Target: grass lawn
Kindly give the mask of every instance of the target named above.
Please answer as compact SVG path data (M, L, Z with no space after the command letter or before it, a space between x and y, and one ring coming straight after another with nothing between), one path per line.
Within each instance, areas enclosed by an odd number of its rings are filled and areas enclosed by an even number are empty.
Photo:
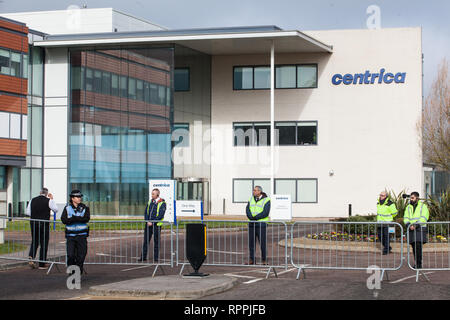
M7 241L3 244L0 244L0 255L5 254L13 253L15 252L22 251L28 248L26 247L28 246L21 244Z

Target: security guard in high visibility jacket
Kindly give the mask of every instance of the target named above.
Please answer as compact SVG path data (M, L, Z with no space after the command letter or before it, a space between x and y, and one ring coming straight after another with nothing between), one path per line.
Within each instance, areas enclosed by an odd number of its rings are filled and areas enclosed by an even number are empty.
M160 193L159 189L153 189L152 191L151 198L148 203L145 210L144 217L146 221L144 232L144 240L143 245L142 254L139 260L141 262L147 261L148 244L151 240L153 234L154 246L154 250L153 263L158 263L159 257L159 246L160 234L162 223L160 222L156 223L153 221L163 221L166 208L166 204L165 200L159 197Z
M83 267L87 251L87 238L89 235L89 228L88 223L90 219L90 212L89 207L82 203L83 194L81 194L80 190L72 190L70 197L70 202L64 209L61 216L61 220L66 226L65 230L67 253L67 266L76 265L80 268L80 272L83 273Z
M427 243L427 239L428 233L426 224L429 218L429 211L427 206L424 202L419 200L419 192L412 192L410 196L410 204L406 207L404 215L404 223L408 231L409 241L413 249L415 260L415 264L414 268L418 269L422 268L422 252L423 244Z
M246 214L249 220L249 250L250 256L248 264L251 265L255 264L255 240L258 239L261 247L262 264L267 265L266 248L266 237L267 221L269 221L270 205L271 205L270 198L262 190L261 186L255 186L253 190L253 194L248 203L246 209Z
M398 213L395 203L390 200L385 191L381 191L377 204L377 222L381 222L384 224L378 225L377 231L378 233L378 238L381 242L383 246L383 256L389 253L393 250L390 246L389 229L389 225L383 223L392 222L394 218Z

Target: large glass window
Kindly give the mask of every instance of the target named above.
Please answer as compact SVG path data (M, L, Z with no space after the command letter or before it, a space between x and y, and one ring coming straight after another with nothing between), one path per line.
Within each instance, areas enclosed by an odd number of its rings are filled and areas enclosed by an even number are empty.
M11 67L10 72L11 70L11 76L20 77L21 77L21 53L11 52Z
M234 82L233 80L235 90L248 89L253 89L253 67L235 67L234 70Z
M7 75L11 74L10 73L10 50L0 49L0 73Z
M233 123L234 139L234 146L251 146L256 145L256 141L254 125L253 123L235 123L234 125Z
M15 139L20 139L21 137L21 115L19 114L10 113L10 138Z
M297 135L297 144L300 145L317 145L317 122L300 122L299 124L298 122Z
M238 178L233 180L233 202L235 203L244 202L248 202L252 195L253 188L256 186L260 186L265 193L270 197L271 192L270 183L270 179L244 179Z
M300 88L316 88L317 86L317 65L298 65L297 68L297 87Z
M296 67L294 66L277 66L275 72L275 80L276 78L275 84L276 88L296 88Z
M2 166L0 166L0 189L6 189L7 179L6 171L6 167Z
M9 138L10 126L10 118L9 113L4 112L0 112L0 123L3 125L0 125L0 138Z
M43 49L38 47L32 47L32 95L40 97L43 97L43 82L44 67L43 60L44 58Z
M42 107L38 106L34 106L30 109L32 109L32 113L31 117L32 121L31 126L32 124L31 131L31 154L36 155L42 155L42 151L43 129L43 124Z
M143 81L141 80L137 80L136 85L136 96L137 100L142 101L144 101L144 96Z
M111 95L111 73L107 72L104 71L102 74L102 93L106 95Z
M276 194L287 194L291 195L291 201L295 203L318 203L317 192L317 179L307 179L299 178L297 179L275 179L275 190Z
M280 146L281 145L295 145L296 143L296 125L298 125L294 122L281 122L275 124L276 133L276 135L278 131L278 138L276 138L276 141L278 141Z
M127 98L128 96L128 81L126 76L120 76L120 96L123 98Z
M269 89L270 87L270 67L255 67L254 70L254 89Z
M98 70L94 70L93 88L93 91L97 93L102 93L102 72Z
M136 79L132 78L129 78L128 85L128 98L131 99L136 99Z
M115 96L119 96L119 76L115 74L112 74L111 77L111 94Z
M294 64L292 65L275 65L275 88L317 88L317 65L313 64L299 65ZM251 66L241 67L235 66L233 69L233 89L236 90L261 89L270 89L270 66Z
M94 75L93 74L93 70L90 68L86 68L86 91L93 91L93 79Z
M177 91L189 91L190 89L190 69L188 68L176 68L174 71L174 82L175 80L174 86L174 90Z

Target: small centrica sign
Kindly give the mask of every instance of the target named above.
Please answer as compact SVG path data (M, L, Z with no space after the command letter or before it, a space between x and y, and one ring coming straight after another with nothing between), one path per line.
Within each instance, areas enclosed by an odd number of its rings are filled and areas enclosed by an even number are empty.
M149 180L149 199L151 199L151 193L153 189L158 189L160 192L160 198L164 199L166 203L166 210L163 221L170 222L174 223L174 211L175 189L175 180Z
M270 219L273 221L287 221L292 220L292 208L291 195L273 195L271 198L271 202Z

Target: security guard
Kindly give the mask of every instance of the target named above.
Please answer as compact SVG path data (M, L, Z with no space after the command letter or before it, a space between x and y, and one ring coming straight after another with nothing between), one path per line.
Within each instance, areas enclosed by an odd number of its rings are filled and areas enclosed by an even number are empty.
M66 226L65 230L67 253L67 266L76 265L80 268L80 272L83 273L83 268L84 262L87 252L87 238L89 235L89 228L88 223L90 219L90 208L81 202L83 196L79 190L72 190L70 197L70 203L66 205L62 213L61 220Z
M148 203L145 210L144 217L146 224L144 231L144 239L142 253L141 258L137 261L142 262L147 261L148 244L151 240L153 234L154 236L154 253L153 262L158 264L159 256L159 247L160 233L162 224L161 222L155 223L149 221L163 221L166 208L166 204L165 200L160 198L160 190L156 188L152 190L151 198Z
M424 202L419 200L419 192L412 192L410 196L410 204L406 207L404 215L404 222L407 229L409 233L409 242L412 246L415 259L415 264L414 268L418 269L422 268L422 248L423 244L427 243L427 226L426 224L429 218L429 211L427 206Z
M260 186L255 186L253 190L253 194L248 203L246 209L246 214L249 220L249 248L250 258L248 264L251 265L255 264L255 238L257 238L260 244L262 259L262 264L267 265L266 252L266 233L267 221L269 220L270 206L271 204L270 199Z
M392 251L392 249L390 246L389 229L389 225L384 223L388 222L392 222L394 218L398 213L395 203L390 200L385 191L382 191L379 196L377 207L377 222L381 222L384 224L379 225L377 229L378 234L378 238L381 242L383 246L383 255L386 255Z

